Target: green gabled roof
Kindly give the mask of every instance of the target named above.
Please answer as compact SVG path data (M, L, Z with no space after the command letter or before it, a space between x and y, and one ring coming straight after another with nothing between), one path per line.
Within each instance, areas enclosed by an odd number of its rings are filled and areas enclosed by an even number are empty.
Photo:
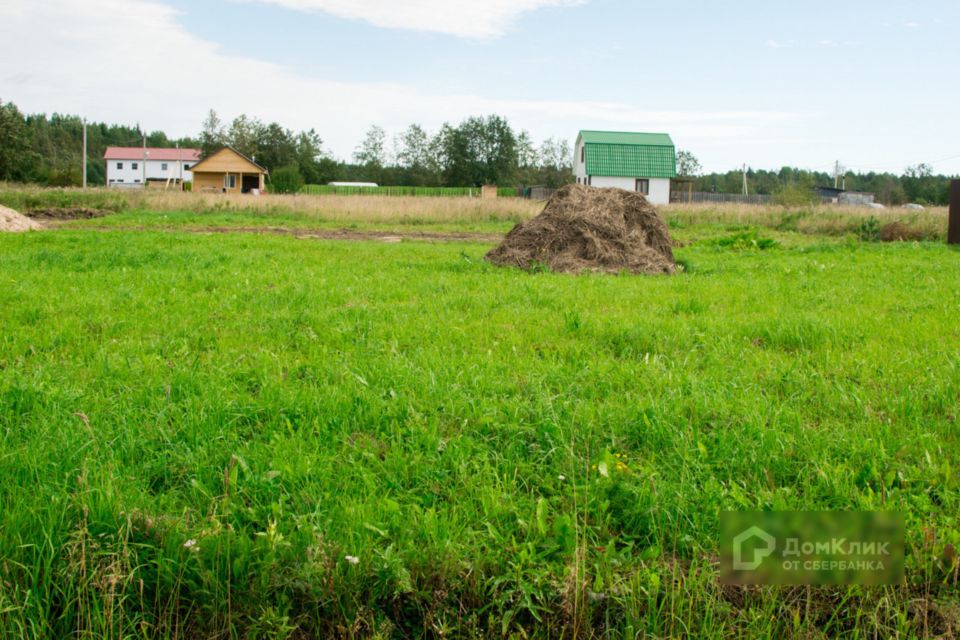
M579 137L584 143L587 175L596 176L660 178L676 178L676 165L675 148L669 135L662 133L644 133L589 131L581 131Z

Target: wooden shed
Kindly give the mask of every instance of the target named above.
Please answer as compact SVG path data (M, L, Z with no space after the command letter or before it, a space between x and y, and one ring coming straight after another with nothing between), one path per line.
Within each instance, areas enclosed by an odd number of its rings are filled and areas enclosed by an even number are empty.
M269 173L266 169L231 147L224 147L194 165L191 169L193 176L193 190L201 192L247 193L255 189L263 193L265 176Z

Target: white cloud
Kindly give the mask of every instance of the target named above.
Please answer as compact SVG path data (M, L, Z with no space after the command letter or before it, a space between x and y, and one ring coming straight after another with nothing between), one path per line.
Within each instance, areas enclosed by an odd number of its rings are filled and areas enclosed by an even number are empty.
M922 26L921 23L913 21L909 21L902 24L906 28L918 28Z
M316 11L325 12L342 18L362 20L379 27L435 32L461 37L482 39L501 36L508 30L521 14L548 7L565 7L585 4L587 0L345 0L258 0L300 11Z
M148 130L162 129L174 136L197 134L208 108L216 109L225 121L243 113L296 129L315 128L335 155L348 158L370 124L379 124L393 133L414 122L433 130L446 121L456 122L469 115L497 113L507 116L516 128L526 128L538 139L557 135L571 140L580 128L667 131L684 147L709 147L728 150L752 140L772 139L803 123L810 116L791 112L763 111L666 111L620 102L581 102L562 99L506 100L467 94L433 94L408 84L333 81L307 76L276 64L225 53L218 45L188 33L178 22L178 12L163 4L145 0L8 0L0 5L0 100L16 102L25 112L76 113L96 122L139 123ZM562 87L558 95L569 95Z
M768 39L765 43L766 47L774 49L778 49L791 47L797 42L792 39L784 41L780 41L775 39Z

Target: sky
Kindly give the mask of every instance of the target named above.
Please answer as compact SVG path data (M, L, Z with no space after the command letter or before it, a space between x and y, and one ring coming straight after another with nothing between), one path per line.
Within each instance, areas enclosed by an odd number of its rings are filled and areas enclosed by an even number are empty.
M792 166L831 171L836 161L849 170L902 172L905 167L926 161L937 173L960 174L960 3L955 0L751 0L666 2L624 0L5 0L0 3L0 100L15 103L25 113L73 113L94 121L136 125L173 136L197 135L210 108L227 121L242 113L297 130L315 128L331 155L348 160L371 125L383 126L392 137L414 122L432 131L471 115L500 114L538 140L556 136L572 141L580 129L668 132L678 148L694 152L707 171Z

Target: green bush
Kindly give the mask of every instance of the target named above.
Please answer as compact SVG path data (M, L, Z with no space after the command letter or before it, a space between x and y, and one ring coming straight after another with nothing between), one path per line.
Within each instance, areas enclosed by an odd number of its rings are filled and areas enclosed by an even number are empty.
M276 169L271 176L270 183L271 191L275 193L298 193L304 184L304 179L299 170L296 166L289 166Z
M858 230L858 235L862 241L876 241L880 239L880 221L874 216L870 216L861 223Z
M808 187L800 185L786 185L774 194L774 203L784 206L797 206L817 204L820 202L820 198L815 191Z
M774 239L766 237L760 236L756 229L749 229L749 230L737 232L729 236L719 238L706 242L720 248L734 250L756 249L763 250L776 247L779 243Z

